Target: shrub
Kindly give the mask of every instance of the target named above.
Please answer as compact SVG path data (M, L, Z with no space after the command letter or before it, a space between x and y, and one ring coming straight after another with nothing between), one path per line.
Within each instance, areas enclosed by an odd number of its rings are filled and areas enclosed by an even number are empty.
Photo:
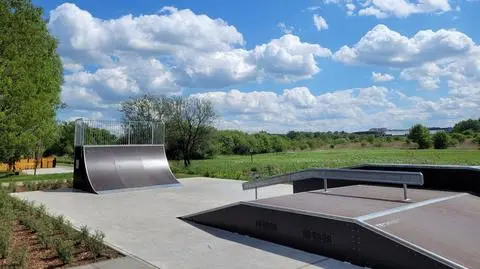
M61 261L65 264L71 263L73 260L73 252L74 248L73 246L73 242L69 240L58 240L56 244L56 251L58 256Z
M7 258L8 254L9 243L10 241L11 231L6 228L2 228L2 230L0 230L0 259Z
M12 265L16 265L17 267L14 268L27 268L28 258L28 248L25 246L21 246L23 247L16 247L13 249L9 258L10 258L10 262L8 262Z
M333 145L332 143L330 146L331 149L334 149L335 147L334 143Z
M365 142L361 142L361 146L364 147L368 146L367 145L367 143Z
M408 136L409 139L418 144L419 149L427 149L431 147L432 145L431 137L428 129L422 125L420 124L416 124L418 125L415 125L411 128L409 133Z
M90 236L86 242L86 246L87 250L91 252L94 256L96 258L100 256L101 256L104 251L105 248L104 241L105 234L102 232L97 230L94 234Z
M464 143L465 141L465 136L463 134L459 133L452 133L451 136L452 139L458 141L458 143Z
M78 235L78 242L81 244L86 245L88 240L90 236L90 232L87 226L85 225L80 228L80 233Z
M433 140L434 148L437 149L447 149L450 143L450 138L446 132L438 132L433 135Z

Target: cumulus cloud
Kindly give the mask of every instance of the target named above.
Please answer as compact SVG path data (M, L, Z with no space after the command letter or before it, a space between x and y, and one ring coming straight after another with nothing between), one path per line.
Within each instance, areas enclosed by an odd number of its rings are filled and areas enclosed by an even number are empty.
M372 72L372 80L376 82L385 82L389 81L394 80L394 77L391 75L386 73L382 73Z
M281 93L270 91L260 91L244 92L237 90L231 90L227 92L209 92L192 95L199 98L205 98L212 101L219 112L223 116L220 120L218 128L232 128L236 125L249 130L256 131L263 130L284 132L292 129L317 130L357 130L378 124L378 120L383 121L379 113L386 110L392 110L396 108L390 99L392 92L386 88L375 86L334 91L315 95L306 87L298 87L290 89L286 89Z
M326 21L322 16L315 14L314 14L312 18L313 18L314 25L318 32L319 31L320 31L328 29L328 25Z
M427 30L420 31L410 38L392 30L383 24L379 24L372 29L361 38L360 41L351 47L347 46L343 46L335 53L334 58L337 60L347 64L365 64L385 66L405 67L417 65L426 62L439 60L464 54L472 50L475 45L471 38L463 33L453 30L441 29L437 31Z
M257 45L252 49L245 49L243 35L233 26L221 19L195 13L188 9L180 10L174 7L165 7L157 14L135 16L129 15L107 20L97 18L73 4L65 3L50 12L48 27L51 33L59 39L59 49L67 74L64 89L70 93L81 88L85 92L94 93L102 99L104 103L113 103L125 97L146 92L157 94L179 94L183 87L206 88L221 88L247 82L261 81L271 79L283 82L290 82L310 78L321 70L316 61L317 57L331 57L331 51L316 44L302 42L298 36L287 34L264 44Z
M363 16L374 16L379 19L384 19L390 17L405 18L415 14L426 14L433 13L438 14L450 11L452 10L448 0L364 0L360 1L348 0L329 0L324 2L327 4L336 4L345 6L345 9L348 15L354 15L355 3L362 7L358 9L358 15Z

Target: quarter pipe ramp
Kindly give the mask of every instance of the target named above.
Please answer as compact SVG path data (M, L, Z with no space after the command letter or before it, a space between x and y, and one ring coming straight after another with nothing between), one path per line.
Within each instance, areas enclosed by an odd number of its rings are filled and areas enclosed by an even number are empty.
M180 184L170 170L163 145L110 145L108 146L89 146L77 147L75 151L74 188L89 192L100 194L101 193L129 189L159 186L165 187L176 186Z

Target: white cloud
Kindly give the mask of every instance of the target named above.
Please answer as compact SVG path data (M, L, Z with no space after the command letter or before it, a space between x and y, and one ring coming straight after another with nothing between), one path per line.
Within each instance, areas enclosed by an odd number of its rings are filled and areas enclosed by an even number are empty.
M464 54L473 49L475 45L471 38L464 34L455 30L449 30L441 29L437 31L427 30L417 32L413 37L409 38L389 29L386 25L378 24L357 42L353 47L345 46L341 47L335 54L334 58L339 61L349 64L365 64L387 66L395 66L399 67L406 66L414 66L426 62L439 60L445 58L452 57Z
M331 57L331 51L316 44L302 42L298 36L287 34L264 44L260 44L251 49L245 49L243 35L233 26L222 20L195 13L188 9L180 10L173 7L164 7L159 14L134 16L128 15L107 20L97 18L73 4L65 3L50 12L48 28L59 40L59 50L67 73L64 87L66 94L81 88L86 93L94 94L102 99L95 102L100 105L112 104L127 96L136 95L146 92L156 94L179 94L183 87L206 88L221 88L247 82L263 81L267 79L288 82L311 78L321 70L316 61L316 57ZM63 94L65 100L75 103L73 99ZM85 69L85 66L95 66L95 69Z
M311 6L306 9L309 11L315 11L321 9L321 7L319 6Z
M415 14L425 14L434 13L438 14L450 11L452 10L448 0L363 0L359 1L349 0L326 0L326 4L331 4L345 5L345 8L348 15L353 15L354 9L351 5L355 5L354 3L362 7L358 11L358 15L363 16L374 16L379 19L382 19L390 17L405 18Z
M355 11L356 7L355 5L351 3L347 3L345 6L347 10L347 15L352 16L354 13L354 9Z
M376 82L385 82L394 80L394 77L391 75L386 73L382 73L372 72L372 80Z
M372 87L341 90L315 95L306 87L298 87L290 89L285 89L281 94L270 91L264 91L242 92L238 90L231 90L227 92L210 92L194 94L193 96L211 100L222 116L218 124L218 128L240 128L252 131L266 130L274 132L285 132L292 129L301 130L357 130L366 128L370 126L377 126L382 122L387 123L381 111L397 109L390 99L392 92L383 87L372 86Z
M274 39L267 44L257 46L252 51L252 55L260 72L268 76L271 76L284 81L292 81L310 78L320 71L315 59L317 57L330 57L331 53L329 49L324 48L317 44L302 43L298 36L287 34L278 39Z
M293 26L288 26L284 23L283 22L279 22L277 25L277 26L281 31L284 34L291 34L293 32L294 28Z
M323 17L316 14L314 14L312 18L313 18L314 25L318 32L319 31L320 31L328 29L328 25L326 21Z

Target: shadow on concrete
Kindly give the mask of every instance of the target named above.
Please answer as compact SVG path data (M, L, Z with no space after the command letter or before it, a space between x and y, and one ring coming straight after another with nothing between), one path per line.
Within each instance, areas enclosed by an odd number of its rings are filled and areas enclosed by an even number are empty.
M231 232L207 226L184 220L180 218L178 218L194 227L214 236L222 239L231 241L268 252L305 263L306 265L300 268L310 268L315 267L329 269L338 269L338 262L330 263L326 261L331 261L330 258L307 252L267 241ZM314 255L318 256L318 259L313 259ZM352 268L357 268L356 266L352 265ZM347 266L350 264L346 263L344 264ZM349 267L341 267L345 269Z

